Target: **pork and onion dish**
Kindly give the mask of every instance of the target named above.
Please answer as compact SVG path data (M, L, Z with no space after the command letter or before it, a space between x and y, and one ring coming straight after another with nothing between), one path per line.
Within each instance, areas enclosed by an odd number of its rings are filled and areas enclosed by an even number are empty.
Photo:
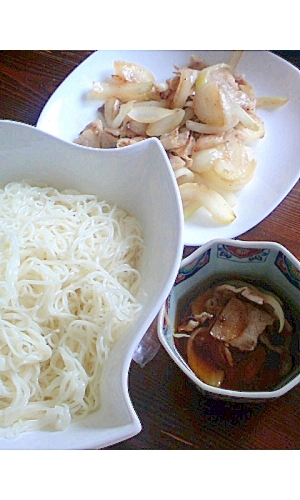
M173 67L174 71L166 81L158 82L153 74L146 68L128 61L115 61L111 78L107 81L93 83L92 89L87 98L99 103L98 116L82 130L74 142L80 145L97 148L119 148L137 143L151 137L157 137L161 142L169 158L180 192L185 218L189 218L200 209L209 214L213 220L221 224L230 224L236 219L237 193L250 182L256 172L257 160L252 146L265 137L265 124L258 114L261 107L277 107L286 103L287 99L279 97L258 97L253 87L245 75L236 70L243 51L233 51L227 62L211 65L193 54L185 67Z

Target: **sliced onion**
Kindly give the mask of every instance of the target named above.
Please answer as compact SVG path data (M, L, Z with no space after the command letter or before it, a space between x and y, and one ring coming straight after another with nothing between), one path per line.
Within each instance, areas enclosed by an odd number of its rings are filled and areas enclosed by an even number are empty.
M265 135L265 129L264 122L256 115L257 116L253 116L253 118L256 122L258 126L257 130L255 130L245 127L240 121L236 127L237 130L241 130L245 136L244 140L243 138L243 142L246 146L251 144L255 141L262 139Z
M169 159L173 170L178 184L179 185L186 182L191 182L194 180L194 176L195 174L191 171L187 165L187 163L184 159L179 156L175 155L171 153L170 155L169 153Z
M118 107L119 101L114 98L110 98L105 101L105 110L104 114L107 125L112 128L119 128L121 125L124 119L128 113L133 107L134 101L129 101L125 103Z
M219 63L214 65L208 66L204 68L198 72L198 76L195 84L196 88L208 82L214 72L219 72L224 70L228 70L229 68L228 64L224 63Z
M188 121L192 119L194 115L194 111L192 107L188 106L184 108L185 114L183 119L181 123L181 127L182 126L186 125L187 121Z
M167 106L167 101L159 100L147 100L145 101L139 101L135 103L135 107L145 106L147 107L151 106L155 107L159 107L166 108Z
M114 69L115 75L129 82L150 82L154 83L155 79L152 73L147 69L142 66L137 64L124 61L114 61Z
M191 168L193 171L203 175L209 185L214 187L219 193L238 190L251 180L255 170L256 162L254 155L253 150L247 146L243 145L233 134L225 135L226 141L216 145L215 147L197 152L192 155L193 162Z
M142 82L138 83L134 82L120 82L120 80L109 82L95 82L93 86L93 93L95 97L102 99L106 99L110 97L114 97L119 99L125 102L132 100L143 101L150 97L153 86L152 82Z
M191 169L196 172L201 173L211 169L214 165L217 159L222 158L222 152L217 147L211 148L201 150L193 153L191 157L193 162Z
M233 105L234 107L234 114L245 127L251 129L249 130L257 131L259 130L259 126L255 119L250 116L239 104Z
M104 116L107 126L112 127L112 124L117 115L119 111L120 102L118 98L113 97L109 97L111 98L106 99L104 107Z
M153 123L158 121L170 115L174 115L174 111L167 108L154 106L146 106L136 106L132 108L128 114L130 118L140 123Z
M184 214L186 218L190 216L202 206L209 212L215 220L223 224L230 224L236 217L231 207L226 201L218 192L203 185L199 185L196 183L186 183L179 186L179 189L183 205Z
M216 135L220 135L225 132L228 131L233 128L237 125L239 121L237 117L233 117L232 121L226 125L221 127L218 127L202 123L189 120L186 121L186 127L190 130L201 134Z
M243 172L241 168L240 163L237 162L235 158L231 160L230 158L227 159L223 157L219 160L216 161L214 167L214 171L223 179L227 181L234 181L241 178L243 174Z
M236 68L242 56L244 51L242 50L233 50L230 55L228 59L228 65L233 72Z
M172 101L172 108L182 108L185 104L190 94L192 88L196 80L198 75L198 71L191 69L187 68L183 68L180 72L180 77L178 85Z
M262 305L264 301L263 302L263 298L259 292L255 288L248 285L247 284L243 285L242 283L237 283L242 285L238 287L232 284L226 283L223 284L218 286L217 289L220 290L227 290L231 291L236 294L240 294L247 298L249 300L256 303L257 304Z
M196 182L199 184L203 184L212 189L216 190L226 201L232 208L236 206L237 204L237 199L235 194L233 191L225 190L218 188L214 185L203 175L196 172L192 172L194 173L194 182Z
M241 181L243 185L248 182L253 176L256 165L256 163L252 149L242 144L237 140L232 137L226 143L218 145L217 149L223 153L222 158L216 160L213 168L220 177L226 181Z
M160 120L149 124L146 130L147 135L151 137L155 136L157 137L164 134L171 132L177 128L180 124L184 116L184 109L174 109L172 114L166 116Z
M222 127L227 126L232 123L233 114L232 111L232 104L230 100L220 84L216 81L212 80L196 87L193 103L194 111L198 119L202 122L215 127Z
M270 109L271 108L277 108L287 103L288 102L288 98L282 97L258 97L256 101L256 103L257 107Z
M221 191L220 189L219 193L226 201L231 208L235 207L237 204L237 199L234 193L233 192L225 191ZM211 189L213 189L212 186L207 185L209 186L207 187L211 187Z
M285 321L284 313L280 303L278 299L273 296L270 295L265 293L262 293L262 295L264 302L270 305L273 309L280 322L279 331L280 332L283 330Z
M194 213L202 206L202 202L199 191L199 184L190 182L189 183L185 183L179 186L179 189L183 206L183 210L185 218L189 217Z
M243 179L239 179L234 181L228 180L226 180L222 178L216 173L214 169L212 169L208 171L203 173L202 175L204 178L206 180L220 193L224 191L227 192L232 192L234 193L240 190L247 182Z
M175 177L177 181L178 185L180 185L184 183L191 182L194 180L194 175L192 171L186 167L182 167L174 171Z

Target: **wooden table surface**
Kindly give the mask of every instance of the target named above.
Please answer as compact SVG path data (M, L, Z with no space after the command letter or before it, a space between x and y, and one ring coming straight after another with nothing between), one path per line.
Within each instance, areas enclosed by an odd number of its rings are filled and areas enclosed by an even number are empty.
M194 386L181 372L161 347L156 357L143 368L133 361L129 374L129 384L132 401L142 424L142 431L136 436L126 441L110 447L111 450L147 449L219 449L300 449L300 385L278 400L264 404L254 404L222 402L204 398ZM18 120L35 126L40 113L50 96L69 73L93 51L45 51L0 51L0 119ZM272 240L284 245L300 260L300 181L296 185L282 203L261 223L240 237L245 240ZM300 68L300 51L274 51L279 55Z

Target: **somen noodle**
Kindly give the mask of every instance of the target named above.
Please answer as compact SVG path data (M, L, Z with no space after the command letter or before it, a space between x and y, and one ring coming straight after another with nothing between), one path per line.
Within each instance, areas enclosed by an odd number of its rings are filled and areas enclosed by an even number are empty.
M95 195L85 195L72 190L59 191L51 187L36 187L24 182L13 182L0 189L0 436L11 437L23 432L40 429L51 430L62 430L73 421L82 418L102 405L99 385L103 365L112 347L125 331L141 309L141 304L136 299L140 284L139 262L143 251L142 229L136 219L119 207L97 199Z

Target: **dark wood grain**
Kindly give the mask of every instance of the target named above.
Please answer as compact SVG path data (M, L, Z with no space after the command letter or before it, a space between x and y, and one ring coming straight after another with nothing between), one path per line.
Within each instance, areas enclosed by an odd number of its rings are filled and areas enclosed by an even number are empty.
M300 449L300 385L278 400L264 404L230 403L204 398L171 360L161 347L156 357L143 368L133 362L129 374L129 384L132 401L142 423L143 429L137 436L109 448L111 450L164 449L287 449ZM42 109L53 92L69 73L93 51L45 51L0 51L0 119L10 119L35 125ZM239 237L245 240L269 240L276 241L284 245L300 260L300 183L299 181L282 203L263 221L251 230ZM274 51L281 56L300 68L300 51ZM187 248L186 253L192 250Z
M0 115L1 119L7 119L19 121L35 125L44 106L50 96L58 86L78 64L79 64L93 51L11 51L0 51L0 84L1 88L0 97Z

